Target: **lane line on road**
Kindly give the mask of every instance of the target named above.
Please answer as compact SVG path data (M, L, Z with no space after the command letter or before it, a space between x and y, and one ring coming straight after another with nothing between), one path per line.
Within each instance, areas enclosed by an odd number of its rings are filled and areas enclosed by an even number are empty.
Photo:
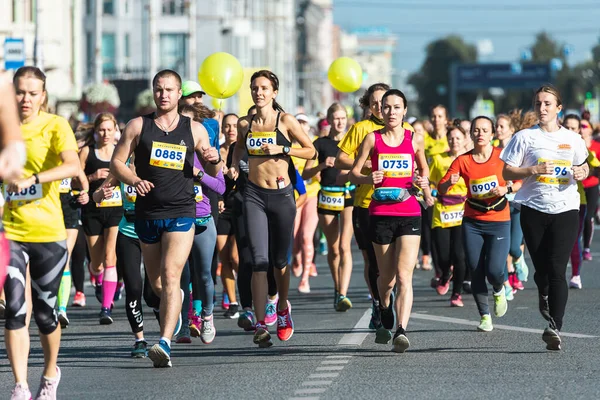
M345 367L343 366L334 366L328 365L330 366L324 366L318 367L317 366L316 371L340 371Z
M317 373L309 375L308 379L313 379L332 378L337 378L339 375L339 373L335 372L337 373Z
M350 359L333 359L331 360L326 360L321 362L322 365L332 365L341 364L345 364L349 363Z
M454 324L473 326L478 326L479 322L463 319L432 315L428 315L420 313L412 313L410 318L440 322L444 322ZM493 325L495 329L514 331L529 333L542 334L544 330L504 325L494 324ZM576 333L562 332L559 334L564 337L584 338L588 339L599 338L596 336Z
M368 335L369 333L368 327L370 320L371 314L371 310L370 308L365 311L363 315L353 328L351 332L346 334L342 337L338 343L338 346L360 346Z
M304 386L324 386L332 384L333 381L329 380L321 380L317 381L306 381L301 384Z

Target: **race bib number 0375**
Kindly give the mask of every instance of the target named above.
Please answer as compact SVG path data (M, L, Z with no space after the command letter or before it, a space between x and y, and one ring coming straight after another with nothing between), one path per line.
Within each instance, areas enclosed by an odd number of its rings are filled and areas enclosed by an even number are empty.
M159 142L153 142L150 160L150 165L163 168L178 170L183 170L185 156L187 149L185 145L178 145Z

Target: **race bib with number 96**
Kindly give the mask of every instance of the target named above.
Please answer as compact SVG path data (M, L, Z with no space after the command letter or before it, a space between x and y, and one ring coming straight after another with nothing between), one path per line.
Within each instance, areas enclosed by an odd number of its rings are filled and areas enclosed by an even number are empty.
M541 183L553 185L565 185L570 183L571 175L571 171L572 165L570 161L564 160L560 160L538 159L538 164L546 162L551 162L554 166L552 174L544 175L538 175L536 178L537 181Z
M187 153L187 147L183 145L178 145L159 142L153 142L150 160L150 165L163 168L178 170L183 170L186 151Z

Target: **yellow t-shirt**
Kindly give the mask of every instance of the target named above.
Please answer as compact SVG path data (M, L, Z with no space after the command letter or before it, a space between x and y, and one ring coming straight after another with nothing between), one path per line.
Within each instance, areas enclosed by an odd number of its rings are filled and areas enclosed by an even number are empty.
M444 205L438 200L436 200L433 211L432 224L432 228L446 228L461 225L464 211L464 203L453 205ZM441 153L433 156L429 167L430 169L430 182L436 186L446 174L454 159L449 156L448 153ZM447 195L454 195L467 196L467 188L462 176L457 183L448 190Z
M591 150L588 149L588 153L587 162L589 164L590 168L595 168L600 167L600 161ZM587 205L587 200L585 192L585 189L582 182L581 181L577 181L578 193L579 191L580 197L580 205Z
M66 239L66 233L59 194L60 180L36 185L15 196L10 194L4 210L3 223L7 238L15 241L39 243L61 241ZM78 148L74 134L69 124L63 117L41 112L37 118L30 123L21 125L21 131L27 150L27 161L24 167L24 176L28 177L36 173L49 170L63 164L60 155L63 151L73 150L77 152Z
M308 180L305 180L306 194L308 198L313 197L317 197L318 193L320 189L320 184L318 180L314 177ZM295 167L298 171L301 176L302 174L307 160L298 158L292 156L291 157ZM294 143L291 148L301 148L300 144Z
M352 125L337 147L349 156L354 159L356 158L361 145L364 139L369 133L382 129L384 126L377 123L370 119L354 123L356 124ZM371 201L371 197L373 193L373 185L358 185L355 194L354 206L362 208L368 208ZM409 123L405 122L403 124L404 128L414 132L413 128ZM366 175L370 173L370 169L365 168L360 172Z
M430 134L424 134L424 151L428 165L431 165L433 159L432 157L439 154L449 152L449 147L446 135L438 140L434 139Z

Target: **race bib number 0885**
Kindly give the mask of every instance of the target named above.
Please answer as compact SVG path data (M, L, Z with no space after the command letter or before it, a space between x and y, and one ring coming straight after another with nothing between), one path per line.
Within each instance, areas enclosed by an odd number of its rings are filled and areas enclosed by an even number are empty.
M185 145L178 145L159 142L153 142L150 160L150 165L163 168L178 170L183 170L185 156L187 149Z

